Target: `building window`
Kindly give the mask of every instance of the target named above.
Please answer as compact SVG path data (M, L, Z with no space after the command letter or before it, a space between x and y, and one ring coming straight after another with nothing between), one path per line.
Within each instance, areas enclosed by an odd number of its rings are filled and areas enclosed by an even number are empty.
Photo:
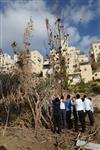
M41 60L42 59L38 58L38 62L41 62Z
M97 48L96 44L95 47L96 48Z
M76 64L72 66L75 68L77 68L77 64Z
M85 69L84 67L84 71L87 71L86 67Z
M97 76L97 74L94 75Z
M99 44L99 48L100 50L100 46Z

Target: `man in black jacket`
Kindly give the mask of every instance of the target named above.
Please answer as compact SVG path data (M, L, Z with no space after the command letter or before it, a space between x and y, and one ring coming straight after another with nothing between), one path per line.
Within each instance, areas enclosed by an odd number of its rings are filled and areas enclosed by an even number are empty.
M53 120L54 128L54 132L56 132L57 131L59 135L61 131L61 120L60 107L60 99L58 97L56 98L52 101L53 115Z

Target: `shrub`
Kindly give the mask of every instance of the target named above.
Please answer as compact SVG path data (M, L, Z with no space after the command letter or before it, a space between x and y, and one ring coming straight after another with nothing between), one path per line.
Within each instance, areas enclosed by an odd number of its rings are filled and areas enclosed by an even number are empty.
M78 85L79 92L85 92L86 90L86 83L85 85L84 80L81 79L80 83Z

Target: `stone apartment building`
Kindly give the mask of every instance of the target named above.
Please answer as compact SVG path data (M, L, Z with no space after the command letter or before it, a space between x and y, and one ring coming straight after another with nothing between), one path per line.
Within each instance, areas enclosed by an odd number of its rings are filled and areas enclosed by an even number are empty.
M65 41L61 41L61 48L62 46L61 53L63 58L64 56L65 61L65 65L67 70L67 72L69 79L69 83L74 84L75 84L81 80L82 79L83 79L85 83L86 83L92 80L92 70L91 65L89 60L89 56L85 54L82 54L80 51L80 49L73 47L68 47L68 45ZM59 68L57 65L59 64L59 54L54 48L50 53L50 57L51 61L50 61L54 69L57 66L58 67L57 70L59 70Z
M92 55L94 58L95 62L96 62L100 61L100 41L96 41L98 42L94 42L91 44L90 55Z
M71 84L75 84L81 80L79 79L83 79L85 83L86 83L94 79L94 80L96 79L100 79L100 71L92 73L94 72L93 71L91 65L89 56L84 53L81 53L80 50L74 47L69 47L67 46L69 45L64 43L64 47L63 45L61 46L65 49L61 49L63 50L63 54L61 55L65 56L66 61L67 59L66 64L67 68L67 72L69 76L69 82L71 82ZM98 42L93 42L91 45L91 53L93 56L95 60L95 62L100 62L100 41L96 41ZM65 46L65 45L67 45L66 49ZM99 69L100 70L100 66Z
M81 80L82 79L83 79L85 83L86 83L92 80L99 79L100 77L100 72L95 72L93 73L90 62L89 57L89 56L85 54L80 52L80 49L79 49L75 47L70 47L67 45L69 44L64 41L66 40L62 40L61 45L62 49L61 50L62 57L64 58L65 62L66 70L68 75L69 81L69 83L74 84L75 84ZM60 67L59 52L54 49L53 48L50 52L49 58L47 58L43 60L43 57L37 50L31 51L32 70L33 73L39 74L42 72L44 77L46 77L47 74L52 74L54 70L59 72L60 71ZM14 66L14 65L17 61L17 55L14 55L14 57L13 61L9 55L5 53L6 54L0 54L0 71L9 72ZM90 54L92 54L94 58L95 62L99 61L100 49L100 42L95 42L91 44L91 49Z
M7 72L8 73L9 71L10 73L13 67L13 60L10 55L6 54L8 53L3 53L1 54L0 55L0 72L5 72L3 73Z
M86 83L92 80L92 68L89 60L89 56L85 54L79 54L78 59L79 60L80 72L81 77L84 81Z
M15 64L18 60L18 56L16 55L15 54L13 59L10 58L12 57L5 53L4 54L0 54L0 72L5 72L6 73L11 72L14 67L15 69ZM38 74L40 74L43 70L43 57L36 49L35 51L31 51L31 56L32 68L32 72Z
M97 42L93 42L91 45L90 52L90 59L92 59L93 63L97 65L96 70L93 71L92 78L93 80L100 79L100 64L99 66L100 62L100 41L96 41Z
M43 70L43 56L38 52L40 51L35 50L33 51L31 51L31 57L32 65L32 69L33 73L40 74Z
M31 56L32 68L32 72L38 74L40 74L43 70L43 57L39 52L38 50L33 50L35 51L31 51ZM14 62L15 64L18 60L18 59L17 55L14 55Z
M84 63L86 62L80 64L80 71L81 77L84 81L85 83L89 83L87 82L92 81L92 71L91 64L89 63Z
M49 58L45 58L43 62L43 76L45 79L48 73L49 75L50 67L50 63Z

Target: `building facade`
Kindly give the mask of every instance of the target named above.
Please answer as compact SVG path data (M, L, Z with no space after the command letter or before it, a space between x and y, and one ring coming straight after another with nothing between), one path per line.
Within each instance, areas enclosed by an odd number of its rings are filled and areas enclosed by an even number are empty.
M80 82L81 79L83 79L85 83L86 83L92 80L100 79L100 74L99 70L97 73L97 71L93 73L88 55L84 54L82 54L78 48L74 47L68 47L68 43L66 43L65 39L61 41L61 51L54 49L51 50L50 53L49 57L43 60L43 56L37 50L31 51L32 72L38 74L43 73L43 77L45 77L49 74L50 75L56 72L60 72L60 70L63 65L61 66L61 62L64 58L64 63L68 77L68 82L71 84L75 84L79 82ZM10 58L12 57L5 53L4 54L0 53L0 71L3 72L9 72L14 68L16 63L18 60L18 59L17 55L14 55L14 59L12 59ZM99 61L100 61L100 43L99 41L97 42L93 42L91 45L90 55L91 54L93 56L96 63Z
M95 61L96 62L100 61L100 41L96 41L98 42L94 42L91 44L90 55L92 55Z
M32 72L38 74L40 74L43 70L43 56L38 52L40 51L35 50L33 51L31 51L31 55L32 67Z
M84 54L80 54L79 53L78 58L79 63L88 63L89 62L89 58L88 55Z
M87 82L92 81L92 71L91 64L87 63L84 63L80 64L80 71L81 77L84 81L85 83L89 83Z
M0 53L0 72L2 72L6 73L11 72L11 71L13 67L13 59L11 59L11 56L6 53L2 53L1 55Z
M43 62L43 77L46 78L47 74L49 74L50 67L50 63L49 58L45 58Z

